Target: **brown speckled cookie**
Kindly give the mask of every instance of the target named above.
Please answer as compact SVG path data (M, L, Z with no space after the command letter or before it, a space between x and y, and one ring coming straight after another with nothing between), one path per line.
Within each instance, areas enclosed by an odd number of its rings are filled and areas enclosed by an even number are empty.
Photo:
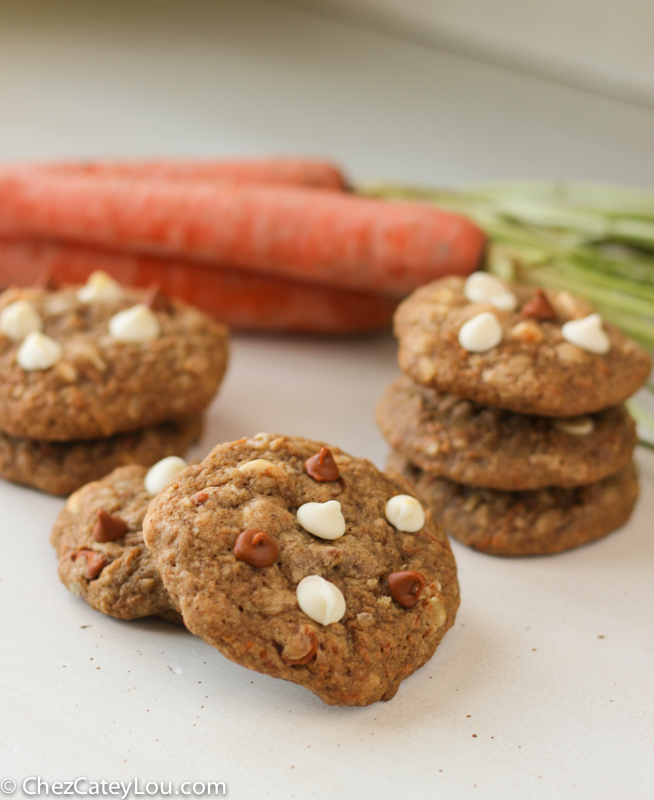
M187 627L234 661L249 668L305 686L331 705L364 705L394 696L401 682L430 658L454 620L459 601L456 566L446 538L429 514L412 498L421 527L413 532L399 532L384 516L387 500L410 492L410 486L399 476L381 473L368 461L331 448L340 477L329 460L317 467L324 477L318 481L308 474L303 463L322 449L322 443L262 433L251 439L217 446L201 464L186 469L153 500L144 524L144 537L169 592L179 606ZM308 533L298 521L298 508L308 503L335 501L341 504L345 534L330 540ZM298 584L311 576L329 582L330 600L321 606L324 610L338 608L338 620L323 624L299 608ZM241 546L247 554L261 554L265 567L242 560ZM245 531L262 532L258 548L248 543ZM401 597L412 595L406 608L391 593L390 582ZM394 576L398 572L412 573L413 577Z
M170 455L184 456L190 445L199 439L202 431L202 420L198 417L164 423L104 439L61 442L36 441L19 437L13 437L0 431L0 477L13 482L30 486L55 495L68 495L90 482L98 480L120 466L138 464L147 467Z
M114 315L143 302L145 291L125 288L117 299L81 302L75 289L48 290L11 288L0 295L0 313L11 303L21 300L29 301L42 321L43 333L63 348L62 356L48 369L27 370L19 365L17 358L24 339L14 339L0 333L0 429L12 435L39 440L69 440L101 438L201 412L209 403L220 385L227 363L227 329L200 312L177 301L170 301L167 307L152 310L161 332L150 341L132 342L120 341L109 333L109 322Z
M431 475L410 464L406 458L396 451L389 457L388 468L400 471L415 487L416 494L442 523L447 534L469 546L490 554L505 556L547 555L573 548L603 537L623 525L630 516L638 495L638 484L635 468L632 463L616 474L596 483L576 488L547 488L523 492L507 492L466 486Z
M153 615L181 623L181 619L143 542L142 522L152 498L145 490L143 481L147 471L145 467L134 465L116 469L102 480L88 484L70 496L52 531L51 540L59 558L59 575L62 581L74 594L82 596L90 606L108 615L126 620ZM97 509L101 509L113 518L111 525L117 526L114 535L121 532L120 520L127 526L127 532L112 541L98 542L94 536L94 528L98 520Z
M377 422L390 445L405 454L410 461L429 473L462 483L502 490L526 490L549 486L576 486L595 482L622 469L629 463L637 440L634 423L624 406L617 406L587 417L568 419L530 416L488 407L422 386L407 376L400 376L387 389L377 409Z
M620 403L633 394L646 380L651 368L651 359L644 350L611 325L604 323L603 327L610 340L610 350L603 355L590 352L564 339L561 331L563 322L588 316L594 311L586 301L564 292L548 291L547 296L556 316L550 320L524 316L521 312L534 295L534 289L510 286L519 301L515 311L501 311L490 303L469 302L464 295L464 279L451 277L421 287L399 306L395 316L395 329L399 342L399 361L401 369L419 383L487 405L530 414L554 416L574 416L594 412ZM483 312L492 312L496 317L502 332L502 342L484 352L469 352L460 345L458 337L462 324Z

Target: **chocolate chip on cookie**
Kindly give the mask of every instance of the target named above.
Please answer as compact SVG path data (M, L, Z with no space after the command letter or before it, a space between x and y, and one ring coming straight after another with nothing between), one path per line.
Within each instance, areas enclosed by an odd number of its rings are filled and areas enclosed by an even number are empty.
M270 535L263 531L257 530L245 530L237 538L233 548L235 557L240 560L246 562L252 566L261 568L269 566L275 562L279 553L279 549L277 543Z
M319 452L308 458L304 465L307 472L314 480L321 481L336 481L340 476L340 472L331 452L328 447L322 447Z
M537 288L532 298L525 303L521 310L521 314L526 317L532 317L536 319L554 319L556 316L556 312L549 301L543 289Z
M459 602L455 563L445 535L429 513L411 496L412 489L401 477L380 473L368 460L352 457L331 445L328 450L342 480L316 480L305 465L327 448L321 443L299 438L263 434L216 447L204 461L179 473L171 484L152 500L144 525L144 538L169 593L182 612L186 626L235 662L264 673L301 684L332 705L364 705L394 696L401 682L430 658L453 621Z

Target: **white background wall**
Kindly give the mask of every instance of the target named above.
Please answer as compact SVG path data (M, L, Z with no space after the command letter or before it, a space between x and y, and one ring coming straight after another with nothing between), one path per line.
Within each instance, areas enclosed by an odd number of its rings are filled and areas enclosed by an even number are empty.
M400 35L433 43L438 46L552 78L563 82L654 106L654 0L286 0L286 3L393 31Z

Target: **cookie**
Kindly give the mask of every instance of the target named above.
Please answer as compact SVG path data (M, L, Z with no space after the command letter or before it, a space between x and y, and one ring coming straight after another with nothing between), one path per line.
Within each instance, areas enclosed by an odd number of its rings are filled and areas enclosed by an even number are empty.
M144 537L169 592L179 607L187 627L232 660L251 669L305 686L327 703L337 705L364 705L393 697L402 681L427 661L454 620L459 601L455 562L446 537L435 521L411 495L411 487L400 477L381 473L369 461L303 438L263 434L216 447L203 462L180 473L153 501L144 522Z
M416 494L442 523L447 534L466 545L490 554L505 556L545 555L567 550L601 538L623 525L629 519L638 495L637 476L633 462L616 474L596 483L576 488L550 488L521 492L506 492L462 485L427 473L412 465L403 455L396 451L391 455L387 467L401 473L414 485Z
M569 418L536 417L484 406L451 394L424 387L404 375L396 379L387 389L377 408L376 420L389 444L401 452L414 464L431 474L465 484L503 490L526 490L550 486L570 487L596 482L620 470L630 462L637 439L634 422L623 405L588 416Z
M227 363L227 329L193 308L141 290L122 288L106 276L105 284L93 277L85 287L50 291L43 289L8 289L0 297L0 429L14 436L39 440L60 441L103 438L182 417L197 415L208 405L220 385Z
M37 441L20 437L14 437L0 431L0 477L13 482L33 487L55 495L68 495L90 482L98 480L120 466L135 464L149 467L165 457L173 455L183 456L188 448L201 437L202 420L198 417L163 423L128 433L118 434L105 439L59 442Z
M107 615L126 620L155 615L181 623L181 618L163 583L143 540L142 522L152 498L145 488L144 480L148 471L144 466L130 465L115 470L100 481L89 483L70 496L52 531L51 540L59 558L59 577L73 594L82 596L90 606ZM102 511L103 520L99 521L98 510Z
M395 316L395 331L399 341L399 361L401 369L419 383L486 405L528 414L552 416L575 416L590 413L619 404L639 389L647 379L652 365L649 355L612 325L603 322L587 302L568 293L494 284L479 291L479 272L466 280L456 277L445 278L422 287L400 304Z

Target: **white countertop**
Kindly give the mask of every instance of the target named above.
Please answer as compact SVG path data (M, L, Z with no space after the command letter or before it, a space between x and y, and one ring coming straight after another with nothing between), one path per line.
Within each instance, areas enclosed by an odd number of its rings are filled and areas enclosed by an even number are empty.
M60 584L48 534L63 501L0 481L0 608L0 779L39 776L48 782L73 779L163 781L225 781L232 799L411 797L452 799L650 798L654 790L654 763L651 757L654 455L638 452L643 494L632 519L622 530L595 544L555 557L511 560L488 557L454 544L463 596L459 617L431 662L403 684L395 700L362 709L329 708L304 689L240 669L200 640L158 620L122 623L93 611ZM654 112L616 103L250 1L187 6L187 18L178 19L171 8L148 17L124 8L99 24L84 18L81 4L66 22L0 8L0 160L40 156L305 152L334 156L356 176L448 183L495 178L583 178L654 186ZM394 341L384 335L334 341L307 338L236 336L227 382L210 411L208 430L195 455L206 454L213 444L266 430L323 438L383 466L387 449L371 418L376 400L397 371ZM129 30L120 26L133 13Z

